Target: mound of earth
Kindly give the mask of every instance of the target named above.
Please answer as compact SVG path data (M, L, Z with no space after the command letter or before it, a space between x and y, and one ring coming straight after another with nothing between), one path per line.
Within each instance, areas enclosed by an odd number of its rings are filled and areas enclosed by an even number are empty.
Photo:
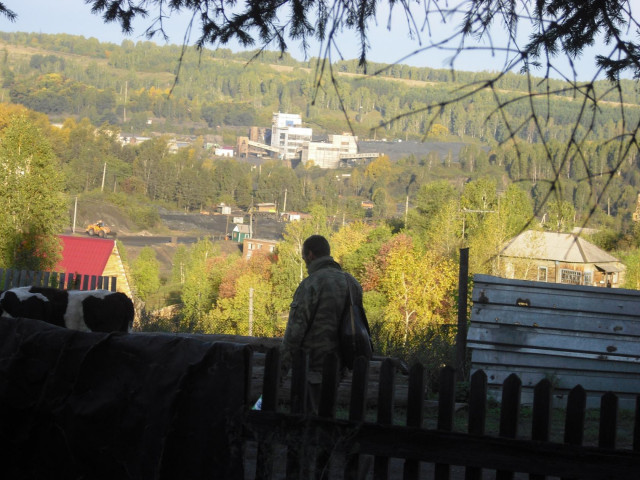
M118 235L126 235L139 230L127 215L122 211L120 207L108 203L91 200L79 200L76 211L75 228L76 233L84 231L87 225L101 220L111 228L112 232ZM73 222L74 212L72 208L70 214L72 224Z

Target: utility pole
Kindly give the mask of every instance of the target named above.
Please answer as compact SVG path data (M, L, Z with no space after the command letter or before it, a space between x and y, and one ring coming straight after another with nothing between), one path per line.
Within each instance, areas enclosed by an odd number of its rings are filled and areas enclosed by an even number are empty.
M128 81L125 81L125 92L124 97L123 116L123 123L126 123L127 119L126 118L126 106L127 102L128 86Z
M249 234L249 238L253 238L253 196L252 194L252 199L250 209L249 211L250 215Z
M72 231L72 233L75 233L76 220L77 216L77 195L75 198L74 213Z
M494 210L475 210L463 208L459 211L461 211L463 215L462 220L463 218L462 227L462 241L464 242L465 235L466 219L466 213L496 213L496 211Z
M283 213L286 213L286 209L287 193L287 188L285 188L284 197L283 206L283 210L282 208Z
M249 329L248 334L249 336L253 336L253 300L254 290L252 286L249 290Z
M101 192L103 192L104 188L106 172L106 163L105 161L103 169L103 173L101 187Z
M405 208L405 217L404 219L405 229L407 225L408 212L409 198L408 194L406 197Z

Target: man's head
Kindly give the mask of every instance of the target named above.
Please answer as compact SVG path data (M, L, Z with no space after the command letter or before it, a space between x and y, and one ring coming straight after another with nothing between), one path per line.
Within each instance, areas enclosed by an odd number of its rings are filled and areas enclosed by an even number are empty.
M304 241L302 249L302 257L307 266L316 258L330 255L330 246L326 238L320 235L312 235Z

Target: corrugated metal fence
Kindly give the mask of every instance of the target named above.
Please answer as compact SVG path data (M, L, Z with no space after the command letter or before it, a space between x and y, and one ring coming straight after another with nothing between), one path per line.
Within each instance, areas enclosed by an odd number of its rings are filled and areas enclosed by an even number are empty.
M602 393L613 392L620 398L621 406L626 405L631 408L640 389L640 291L591 287L503 279L485 275L475 275L474 280L471 322L468 334L468 347L471 351L472 371L483 370L488 375L489 389L499 399L501 385L511 373L516 373L522 380L522 402L530 402L533 397L533 387L541 380L546 378L552 382L557 406L564 405L569 390L578 384L590 393L588 406L598 406Z

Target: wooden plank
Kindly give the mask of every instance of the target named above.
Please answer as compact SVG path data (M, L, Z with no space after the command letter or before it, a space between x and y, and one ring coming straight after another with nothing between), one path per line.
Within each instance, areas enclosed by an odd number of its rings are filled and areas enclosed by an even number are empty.
M620 289L612 289L592 288L596 291L577 291L569 292L556 290L547 286L520 290L512 286L508 288L495 288L474 284L473 308L480 308L485 305L489 304L511 306L518 306L531 309L552 309L562 313L577 310L612 315L623 315L632 316L635 309L640 308L640 299L637 291L626 291L635 293L622 296L612 296L613 291L620 293ZM590 287L580 287L586 289Z
M521 382L517 375L511 374L505 381L503 389L500 417L499 434L501 437L515 439L517 435L517 430L519 418L520 404ZM514 472L509 470L498 470L496 473L496 480L512 480L514 477Z
M479 328L472 324L469 333L468 344L471 348L474 343L487 344L515 345L526 348L540 348L553 349L561 351L572 351L598 353L606 356L612 354L619 356L627 356L638 357L640 353L640 345L637 339L620 336L615 337L608 335L586 334L579 332L573 332L569 335L563 332L532 328L498 325L485 325Z
M579 385L571 390L568 398L565 422L564 443L571 445L582 445L584 433L584 426L586 407L586 393L583 387Z
M290 403L291 413L296 414L302 414L306 413L309 406L307 400L308 355L304 350L299 350L292 355L291 392ZM302 474L302 468L301 461L304 457L303 451L302 438L301 441L288 445L286 464L286 478L292 480L296 480L300 478L305 478Z
M277 405L278 391L280 380L280 357L278 348L272 348L266 353L264 372L264 387L262 395L262 412L276 412ZM274 450L273 442L269 440L258 442L258 446L256 460L256 480L266 480L271 478L273 472Z
M586 407L586 392L581 386L577 386L569 392L565 421L564 441L567 445L578 446L582 445L584 434L584 427ZM562 480L568 480L575 477L568 477L564 476ZM576 472L570 472L573 474Z
M367 391L369 376L369 362L363 357L358 357L354 363L353 376L349 414L349 422L361 422L365 419ZM344 476L344 480L353 480L361 478L359 474L360 460L360 455L347 449L347 454L345 459Z
M573 311L577 309L584 311L596 312L611 315L624 315L633 316L635 312L640 311L640 292L635 290L615 289L524 281L506 279L484 275L475 275L472 297L474 308L484 304L521 305L527 305L534 308L549 308Z
M638 395L635 400L635 417L633 439L633 450L640 453L640 395Z
M318 416L325 418L335 418L338 378L338 360L337 355L333 354L327 356L324 361L323 370L321 394L318 412ZM316 456L313 467L316 480L329 480L330 476L330 472L331 450L325 447L319 447Z
M620 315L604 315L600 313L584 311L559 311L550 309L530 308L521 308L513 306L495 305L483 305L472 309L473 324L477 327L487 324L511 325L544 329L565 330L586 333L621 335L640 337L640 320L638 316Z
M455 410L455 371L449 365L441 369L439 387L440 387L439 396L439 403L437 425L438 430L449 432L453 430L453 425ZM451 463L440 462L435 464L434 469L434 480L450 480L450 469Z
M469 403L468 433L476 435L484 435L485 431L486 417L487 389L487 377L485 372L481 371L476 371L471 377ZM465 480L482 480L482 469L478 467L467 467L465 471Z
M551 426L552 400L553 387L549 380L544 379L535 386L534 391L534 396L532 418L532 422L531 439L536 441L547 442L549 441ZM545 476L532 474L529 480L544 480Z
M601 448L606 448L615 449L616 434L617 428L618 406L618 398L612 392L608 392L602 396L600 411L599 432L599 439L598 446Z
M381 425L391 425L393 422L393 397L395 369L391 361L388 359L383 362L380 374L378 404L377 423ZM389 477L389 457L382 455L377 455L374 459L374 479L385 480Z
M559 369L550 372L546 371L518 368L518 374L525 386L532 387L547 376L552 376L557 392L570 389L579 384L584 386L592 395L614 390L620 394L633 395L640 393L640 383L637 376L630 375L624 376L615 374L605 375L591 375L587 372L563 371ZM497 366L485 369L490 385L502 384L514 370L510 365Z
M425 388L424 367L418 363L411 367L409 375L409 384L407 400L407 415L406 426L411 427L422 428L423 419ZM418 480L420 473L420 462L412 459L407 459L404 464L403 473L403 480Z
M526 348L512 346L481 344L475 344L472 353L472 362L480 364L493 364L519 366L527 366L544 369L549 368L557 368L609 373L614 372L640 375L640 357L607 355L592 353Z

